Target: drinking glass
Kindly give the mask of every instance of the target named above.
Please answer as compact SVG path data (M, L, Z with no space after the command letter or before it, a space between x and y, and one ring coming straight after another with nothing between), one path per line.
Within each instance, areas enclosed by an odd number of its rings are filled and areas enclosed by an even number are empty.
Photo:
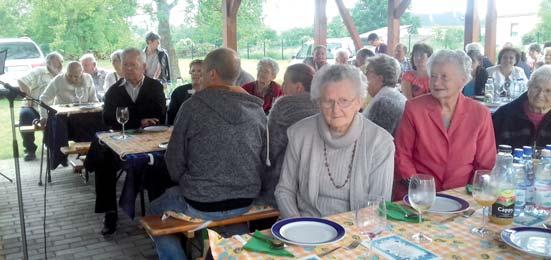
M419 219L419 224L421 224L422 218L422 212L428 210L433 205L435 198L436 194L435 187L435 182L433 176L422 174L417 174L410 179L408 193L409 202L413 208L414 208L418 211ZM432 239L424 234L420 231L412 236L412 239L419 243L428 243L432 241Z
M85 88L83 87L75 87L74 92L75 90L75 96L77 97L79 106L82 104L82 98L84 97L85 93Z
M371 241L386 228L386 206L384 198L382 196L372 195L367 195L363 200L359 202L354 209L354 224L358 229L361 236L367 238ZM370 252L371 250L371 243L370 245Z
M486 229L487 221L487 214L489 214L489 207L495 203L497 199L497 187L495 179L491 174L491 170L476 170L473 179L473 185L472 194L476 202L484 208L482 213L483 217L482 226L471 230L471 233L477 235L481 237L488 237L492 232Z
M118 136L117 139L122 140L128 139L125 133L125 123L127 123L129 119L129 112L128 107L117 107L116 110L116 116L117 120L122 126L122 132L121 136Z

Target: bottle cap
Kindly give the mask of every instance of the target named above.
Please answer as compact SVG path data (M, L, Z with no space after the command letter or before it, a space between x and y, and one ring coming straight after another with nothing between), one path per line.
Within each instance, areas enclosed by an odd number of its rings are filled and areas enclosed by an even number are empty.
M545 149L543 149L541 153L543 155L541 156L547 158L551 157L551 150Z
M501 152L509 153L509 155L512 151L512 147L510 145L506 145L502 144L498 146L498 151Z
M551 150L551 144L547 144L545 147L545 149Z
M523 149L517 148L515 148L513 152L513 156L519 158L523 156Z
M523 153L526 155L530 155L530 157L533 153L533 150L531 146L523 146Z

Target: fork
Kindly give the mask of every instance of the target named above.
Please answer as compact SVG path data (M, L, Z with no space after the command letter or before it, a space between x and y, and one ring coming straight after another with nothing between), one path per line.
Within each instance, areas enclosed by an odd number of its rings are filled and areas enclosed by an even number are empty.
M361 241L359 240L354 240L354 241L345 247L345 249L350 250L352 250L359 246L361 243Z
M339 247L336 247L330 250L323 253L316 255L320 258L328 255L341 248L341 246L337 246Z

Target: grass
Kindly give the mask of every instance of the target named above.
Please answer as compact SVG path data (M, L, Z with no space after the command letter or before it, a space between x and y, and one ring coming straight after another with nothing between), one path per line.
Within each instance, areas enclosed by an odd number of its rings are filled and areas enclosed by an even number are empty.
M12 140L11 125L9 109L9 102L5 99L0 99L0 160L11 158L13 157L12 148ZM256 66L259 60L249 59L242 59L242 68L256 77ZM191 59L179 59L179 65L183 80L190 82L190 75L187 73ZM277 60L280 70L277 76L276 81L281 84L283 80L283 75L285 70L289 64L289 61L285 60ZM16 128L16 133L19 149L20 157L23 158L23 149L21 137L18 130ZM19 123L19 112L20 102L16 101L14 104L15 111L14 109L15 122ZM110 70L112 69L110 61L102 60L98 62L98 66ZM35 134L36 139L35 144L39 145L42 140L42 131ZM39 154L40 150L37 150L37 157Z

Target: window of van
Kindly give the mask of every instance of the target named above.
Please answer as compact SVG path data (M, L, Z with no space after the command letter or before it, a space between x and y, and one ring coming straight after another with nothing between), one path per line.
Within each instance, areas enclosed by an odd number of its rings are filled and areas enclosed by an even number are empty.
M30 42L15 42L11 43L0 43L0 50L7 50L7 60L28 59L41 58L40 52L34 44Z

